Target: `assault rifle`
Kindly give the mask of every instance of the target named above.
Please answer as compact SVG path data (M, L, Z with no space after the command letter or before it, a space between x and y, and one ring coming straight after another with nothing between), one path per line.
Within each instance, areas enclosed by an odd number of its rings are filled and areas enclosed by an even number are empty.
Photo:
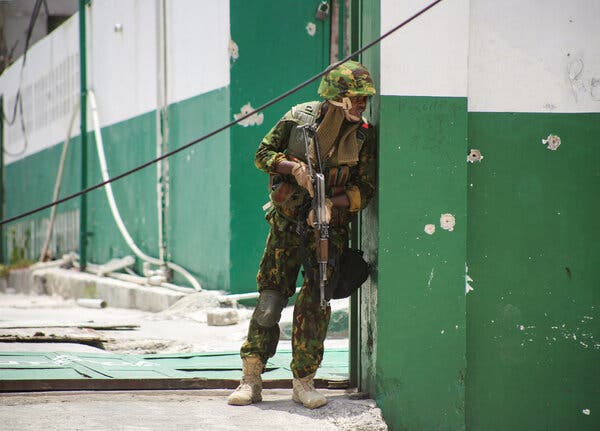
M329 257L329 224L327 218L325 179L323 175L318 142L315 129L309 125L297 126L302 129L305 146L306 161L313 186L314 194L311 207L313 211L314 217L313 226L316 231L316 255L319 268L320 305L323 310L327 308L328 302L325 298L325 285L327 281L327 265ZM319 172L314 171L311 158L308 131L312 134L317 165Z

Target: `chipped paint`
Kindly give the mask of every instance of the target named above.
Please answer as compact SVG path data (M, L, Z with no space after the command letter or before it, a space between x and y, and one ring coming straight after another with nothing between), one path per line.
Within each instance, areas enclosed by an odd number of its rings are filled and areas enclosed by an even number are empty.
M590 415L591 413L590 409L584 409L583 408L582 413L586 415Z
M473 279L468 275L466 275L465 278L465 295L474 290L473 288L469 283L473 281Z
M452 231L454 230L455 224L456 223L454 215L453 215L449 213L445 213L447 214L442 214L440 217L440 227L445 230Z
M434 272L435 268L432 268L430 273L429 276L427 285L430 290L431 288L431 283L434 277Z
M480 162L484 158L479 149L471 149L467 157L467 162L471 163Z
M473 282L473 280L468 274L468 266L465 262L465 295L474 290L472 286L469 283Z
M311 22L309 22L308 24L307 22L306 29L307 33L311 36L314 36L316 33L316 24Z
M425 224L424 232L425 232L430 235L434 234L436 228L434 224L427 224L426 226Z
M237 44L232 40L230 40L228 49L230 58L235 62L239 57L239 49Z
M547 149L550 150L554 151L561 145L561 141L560 137L556 135L550 134L546 139L542 139L542 143L543 145L547 145Z
M244 127L252 126L257 125L261 125L264 120L264 113L256 113L240 121L238 124ZM241 107L240 113L234 115L235 121L250 113L255 110L254 109L249 102Z

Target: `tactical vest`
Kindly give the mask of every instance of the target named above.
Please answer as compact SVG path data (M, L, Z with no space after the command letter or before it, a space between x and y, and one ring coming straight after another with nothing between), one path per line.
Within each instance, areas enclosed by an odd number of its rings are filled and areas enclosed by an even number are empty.
M294 106L284 117L283 120L293 121L299 125L314 125L321 114L321 108L324 102L313 101ZM303 133L296 127L292 127L289 138L286 153L288 155L306 162L306 150ZM359 152L366 139L365 133L358 127L354 137L358 146ZM328 169L339 165L335 162L336 158L332 160L323 160L323 169ZM310 137L309 145L314 146L314 140ZM358 159L353 161L353 165L357 163ZM321 157L325 156L322 153Z

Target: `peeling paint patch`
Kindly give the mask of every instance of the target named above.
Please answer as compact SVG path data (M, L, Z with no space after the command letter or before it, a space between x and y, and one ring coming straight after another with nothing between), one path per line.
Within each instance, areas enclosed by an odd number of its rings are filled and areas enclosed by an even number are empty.
M308 24L307 22L306 29L307 33L311 36L314 36L316 33L316 27L315 23L309 22Z
M248 117L238 123L238 124L244 127L257 125L261 125L264 120L264 113L256 113ZM234 119L237 120L255 110L254 109L249 102L247 104L242 106L239 114L234 114Z
M442 214L440 217L440 227L445 230L452 231L454 230L455 224L456 223L454 215L447 213L446 214Z
M436 228L434 224L427 224L424 229L425 232L430 235L434 234Z
M428 283L427 285L430 290L431 287L431 283L434 277L434 272L435 268L432 268L432 269L429 276Z
M542 143L543 145L547 145L547 149L554 151L561 145L561 141L560 137L556 135L550 134L546 139L542 139Z
M480 150L476 149L471 149L467 157L467 162L473 163L482 161L483 157L481 153Z
M468 283L473 282L473 280L470 276L466 275L465 278L465 295L472 291L474 291L473 287Z
M590 415L591 413L590 409L584 409L583 408L582 413L586 415Z
M230 58L235 62L239 57L239 49L237 44L232 40L230 40L229 43L229 49L228 47Z

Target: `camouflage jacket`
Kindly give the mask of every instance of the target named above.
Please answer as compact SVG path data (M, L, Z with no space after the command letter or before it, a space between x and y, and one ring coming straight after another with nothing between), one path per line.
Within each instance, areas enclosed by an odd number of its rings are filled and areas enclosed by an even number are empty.
M331 225L346 225L350 220L351 213L363 210L375 193L376 181L377 141L374 127L364 121L356 131L361 137L358 141L362 142L358 162L354 165L328 166L325 162L324 173L329 196L346 193L350 203L350 207L346 209L333 207ZM291 130L302 122L293 117L290 110L267 134L260 143L255 156L255 164L257 168L272 175L271 200L276 211L293 221L297 220L310 205L310 197L305 189L297 185L293 176L278 174L275 170L276 163L292 158L286 154ZM315 125L319 124L322 118L317 118ZM294 107L301 107L305 104Z

